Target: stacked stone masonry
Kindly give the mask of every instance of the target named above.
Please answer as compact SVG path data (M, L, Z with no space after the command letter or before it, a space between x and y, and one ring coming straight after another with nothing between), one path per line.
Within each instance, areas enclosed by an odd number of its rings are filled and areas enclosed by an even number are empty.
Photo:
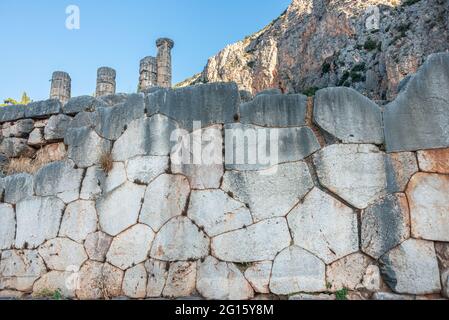
M329 88L318 91L314 99L303 96L267 92L243 103L234 83L216 83L177 89L162 88L146 93L72 98L63 106L56 99L0 109L1 134L0 153L3 176L0 180L0 296L20 297L58 291L66 298L103 299L122 297L141 299L196 297L207 299L335 299L346 288L350 299L412 299L449 298L449 53L431 55L394 102L382 107L349 88ZM238 163L228 160L239 155L237 148L229 147L236 131L248 130L276 132L278 145L276 161L268 163ZM176 163L175 142L170 139L173 130L182 130L184 138L201 134L199 145L208 151L215 150L221 157L219 163ZM264 136L261 145L271 146L274 140ZM255 147L248 142L245 150Z

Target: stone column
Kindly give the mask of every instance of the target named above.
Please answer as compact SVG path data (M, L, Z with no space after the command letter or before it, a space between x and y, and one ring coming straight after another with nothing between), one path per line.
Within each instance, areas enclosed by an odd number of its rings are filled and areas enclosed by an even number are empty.
M157 86L157 61L155 57L149 56L144 58L140 61L140 69L139 86L139 90L140 92L145 90L149 88Z
M116 72L114 69L107 67L102 67L98 69L97 74L96 96L99 97L108 95L112 95L116 93Z
M167 38L161 38L156 41L158 51L157 56L157 80L158 86L168 88L172 87L172 73L171 50L174 46L174 42Z
M50 99L58 99L63 105L68 102L71 97L71 79L69 74L65 72L57 71L53 73L51 82Z

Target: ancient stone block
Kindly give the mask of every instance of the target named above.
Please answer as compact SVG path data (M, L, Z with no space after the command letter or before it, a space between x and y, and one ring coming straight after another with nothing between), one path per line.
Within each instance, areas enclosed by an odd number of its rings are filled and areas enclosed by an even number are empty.
M45 118L52 115L59 114L61 111L61 103L56 99L50 99L50 100L34 102L30 103L25 109L24 116L26 118Z
M95 232L97 228L97 216L95 208L95 203L92 201L88 201L78 200L80 201L73 202L68 205L66 209L62 219L61 226L59 234L60 237L67 237L77 242L82 243L87 237L91 233Z
M241 263L250 262L256 262L274 259L278 253L290 245L291 241L290 233L285 218L275 218L262 221L246 228L226 233L213 238L211 245L212 255L221 260L225 261Z
M428 150L418 151L418 156L419 166L422 171L426 172L444 174L449 174L449 147L448 149L444 149Z
M72 118L66 115L61 114L53 116L49 119L48 123L45 127L44 132L44 136L45 140L50 141L59 140L64 139L66 132L69 127L72 120Z
M71 240L64 238L57 238L48 241L39 247L38 251L44 260L48 268L52 270L66 271L68 267L80 267L88 258L82 245Z
M11 124L12 123L7 123L3 124L2 129L2 133L3 137L11 137L26 138L31 131L32 131L34 127L34 123L32 119L23 119Z
M16 224L15 213L14 208L8 204L0 203L0 250L8 249L11 248L14 243L15 231Z
M411 179L406 192L409 200L410 210L412 235L414 238L438 241L449 242L449 176L436 174L418 173Z
M227 171L224 176L222 186L223 191L232 193L234 198L248 205L255 221L259 221L264 219L281 216L285 216L293 207L299 201L313 188L313 182L308 168L306 164L302 162L297 162L279 165L263 171Z
M109 249L113 238L100 231L88 235L84 243L85 250L88 255L90 260L101 262L105 262L107 252Z
M159 157L145 156L141 157L138 157L131 159L126 162L126 171L129 181L142 183L149 184L156 178L167 171L169 167L169 158L164 156Z
M0 108L0 123L6 122L9 121L14 121L23 118L25 115L25 109L28 107L24 105L14 105L10 106L7 106Z
M244 274L245 278L249 281L251 285L257 293L267 294L270 293L269 285L272 267L273 263L270 261L261 262L255 263L247 269Z
M10 176L5 177L3 181L4 185L4 203L15 204L33 195L34 190L33 185L33 176L28 174L22 173L23 174L18 174Z
M326 279L327 283L331 286L329 290L332 292L335 292L339 290L346 289L354 291L358 289L361 285L367 269L372 262L372 260L366 256L360 253L354 253L339 260L333 263L327 268L326 275Z
M76 287L71 285L70 284L71 279L77 277L73 272L55 271L50 271L44 275L34 283L33 290L33 296L36 298L48 298L47 295L51 292L59 292L62 298L66 299L70 299L75 297L75 291Z
M113 298L121 295L122 289L122 284L124 276L124 272L121 270L108 264L104 264L92 261L88 261L82 267L79 274L79 287L76 291L76 294L79 299L84 300L91 299L89 300L106 298L107 299Z
M137 299L146 298L147 275L146 270L143 264L140 264L127 270L124 277L122 286L123 292L127 297Z
M98 108L107 106L106 103L91 96L78 96L80 97L71 98L62 108L63 112L70 115L75 114L82 112L94 112Z
M145 262L145 267L148 274L147 291L147 297L152 298L156 298L161 296L168 276L169 265L168 262L160 261L150 259Z
M384 140L382 126L382 115L380 107L372 101L351 88L340 87L322 89L317 92L315 97L314 116L314 122L327 132L333 135L344 143L363 143L382 144Z
M322 185L348 202L352 205L360 209L366 208L371 202L375 201L386 194L387 180L385 170L385 155L376 147L372 145L333 145L323 149L314 156L314 163L316 167L319 180Z
M357 215L353 210L315 187L306 197L288 216L288 221L292 234L295 245L305 249L314 254L328 264L350 254L358 251L359 247Z
M377 259L410 237L410 220L409 209L407 199L404 194L389 195L382 199L377 201L363 211L361 221L362 224L361 231L362 251L374 258Z
M169 298L190 297L194 292L196 288L197 264L196 262L175 262L170 265L170 267L165 287L163 291L163 296Z
M45 144L46 142L44 138L44 134L42 129L40 128L35 128L30 134L28 138L27 144L31 146L41 146Z
M406 188L408 183L413 175L419 171L415 153L409 152L401 152L399 153L394 153L386 154L385 163L387 178L387 188L389 193L393 193L404 192Z
M5 138L1 140L0 147L0 154L8 158L27 157L31 157L35 154L36 150L27 145L27 139L17 138Z

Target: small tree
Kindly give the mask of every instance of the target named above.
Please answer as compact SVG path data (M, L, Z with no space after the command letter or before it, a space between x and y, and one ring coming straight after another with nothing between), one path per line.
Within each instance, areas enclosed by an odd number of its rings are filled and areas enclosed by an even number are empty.
M21 101L19 102L16 100L12 98L9 98L5 99L3 104L0 104L0 107L16 105L26 105L30 103L32 101L25 91L22 95Z
M26 105L30 103L31 101L30 97L28 96L26 92L23 92L20 104Z

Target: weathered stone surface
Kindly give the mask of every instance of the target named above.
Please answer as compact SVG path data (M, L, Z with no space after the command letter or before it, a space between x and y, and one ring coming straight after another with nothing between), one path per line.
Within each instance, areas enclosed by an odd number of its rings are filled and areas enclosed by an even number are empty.
M62 108L65 114L76 114L82 112L93 112L99 107L105 107L106 103L91 96L81 96L75 97L70 99Z
M37 196L56 196L63 200L64 202L69 203L79 198L81 182L83 175L83 169L75 169L75 164L69 160L64 161L60 161L49 164L43 167L36 173L34 181L34 189Z
M313 188L313 182L308 168L306 164L302 162L298 162L279 165L267 170L261 171L247 171L243 172L227 171L224 176L222 187L224 191L231 192L236 199L244 203L248 204L255 221L258 221L272 217L285 216L293 207L301 199Z
M287 295L300 292L321 292L326 290L325 273L325 264L318 258L306 251L296 246L293 246L286 249L279 254L274 261L270 284L270 289L273 293L281 295Z
M82 183L80 194L80 198L84 200L94 200L101 194L102 190L100 184L100 176L102 172L101 168L95 166L89 167L86 171L86 173Z
M148 274L147 293L147 297L152 298L156 298L161 296L168 276L168 271L169 269L168 262L160 261L150 259L145 262L145 267Z
M69 127L68 130L76 129L86 127L94 129L97 123L97 114L94 112L80 112L75 116L71 122Z
M411 180L407 189L407 196L409 200L412 236L415 238L445 242L449 242L449 176L436 174L418 173Z
M161 156L148 156L146 157L138 157L131 159L126 162L126 170L127 176L129 181L142 183L149 184L156 178L160 175L166 172L169 168L169 157Z
M449 85L449 78L448 74L449 66L449 54L445 53L431 54L424 64L410 80L407 86L398 96L393 102L386 106L384 116L385 125L386 147L389 152L396 151L414 151L422 149L429 149L449 147L449 91L441 88L447 88Z
M112 165L112 169L107 174L103 170L100 172L97 171L97 176L100 182L103 193L106 194L110 192L123 185L127 180L127 176L125 166L122 162L114 162Z
M302 160L321 148L315 135L311 129L307 127L291 128L264 128L251 125L232 124L225 127L225 137L226 141L225 152L225 162L227 170L260 170L268 168L281 163L292 162Z
M60 114L61 115L56 115L51 117L48 122L44 130L44 138L48 141L64 139L65 134L72 120L72 118L66 115Z
M40 165L38 166L43 166L51 162L60 161L65 160L67 157L66 147L65 147L64 143L61 142L59 143L48 144L39 149L39 150L36 154L34 159L34 163Z
M440 269L449 269L449 243L444 243L436 242L435 244L435 248L437 255L438 260L440 267Z
M270 293L269 285L272 267L273 263L270 261L265 261L263 262L255 263L246 270L244 274L246 279L250 282L251 285L257 293L267 294Z
M209 252L209 240L203 232L199 230L197 226L193 224L191 220L182 216L180 217L175 217L162 227L154 239L150 255L152 258L164 261L183 261L196 260L205 257Z
M10 106L0 107L0 122L13 121L23 118L25 113L25 109L28 107L24 105L14 105Z
M0 250L8 249L14 244L15 230L16 225L15 212L12 206L8 204L0 203Z
M122 282L124 275L123 271L110 265L92 261L89 261L84 264L80 271L79 278L79 288L76 292L77 297L82 300L107 298L107 299L120 296L122 291Z
M138 224L114 238L106 257L108 262L117 267L123 270L125 270L132 266L133 266L145 261L149 253L154 236L154 232L147 226L140 224Z
M26 250L24 251L9 250L1 252L0 273L0 289L13 290L28 292L32 290L33 284L40 276L46 272L46 268L44 263L37 251Z
M138 218L139 212L141 207L141 203L146 187L137 185L128 182L103 197L96 202L96 206L99 217L100 226L102 230L110 235L115 236L136 223Z
M161 113L175 120L185 129L191 131L194 121L199 121L203 127L207 127L213 124L234 123L234 117L238 112L238 107L240 100L238 89L236 83L212 83L201 85L188 87L177 89L167 89L159 90L146 96L146 104L150 114Z
M247 300L254 297L254 291L239 269L232 263L221 262L209 255L198 267L197 280L197 289L204 298L212 300Z
M122 104L125 103L128 98L128 94L124 93L116 93L118 94L109 95L98 97L99 100L105 103L109 106L113 106L118 104Z
M126 101L112 107L101 107L97 108L96 113L97 120L96 131L102 137L111 140L115 140L119 138L133 120L138 119L143 117L145 112L144 98L143 94L131 94L127 96Z
M296 127L305 125L305 119L307 108L307 98L305 95L297 94L291 95L271 94L259 94L252 101L242 104L240 108L241 123L272 127Z
M31 146L41 146L45 144L46 144L46 142L44 138L44 134L42 129L40 128L35 128L30 134L27 141L27 144Z
M38 251L44 260L48 268L52 270L66 271L68 267L75 267L79 268L88 258L82 245L75 242L71 240L64 238L58 238L56 239L50 240L45 243L39 247Z
M49 100L41 101L30 103L25 109L24 118L43 118L53 115L61 113L61 103L56 99L51 99Z
M348 202L357 208L361 209L365 208L372 202L386 194L387 181L385 169L385 155L376 146L370 145L333 145L323 149L314 156L314 163L316 167L319 180L322 185Z
M175 262L170 265L170 267L165 287L163 291L163 296L168 298L189 297L194 293L196 286L197 264L196 262Z
M362 282L358 288L364 289L369 291L372 292L376 292L380 290L382 283L381 275L380 272L380 268L376 265L369 265L365 272L364 276L363 277Z
M388 193L393 193L404 192L406 188L408 183L413 175L419 171L419 170L415 154L411 152L402 152L398 153L391 153L386 155L385 162L387 177L387 185Z
M125 161L136 156L143 156L147 155L152 156L168 156L170 153L174 142L170 141L171 135L177 128L177 124L172 120L162 115L155 115L150 118L140 119L134 121L129 124L127 129L121 137L115 142L112 153L115 161Z
M145 196L139 220L140 222L148 225L156 232L160 230L162 226L172 218L181 215L185 209L187 204L187 200L190 193L190 187L186 178L179 175L170 175L164 174L160 176L149 185L145 193Z
M190 197L188 215L198 226L203 227L205 232L211 237L230 231L236 230L252 224L253 220L250 212L244 204L235 200L221 190L206 190L202 191L193 191Z
M382 144L384 140L382 125L382 115L380 107L370 100L352 88L339 87L321 89L317 92L315 97L314 114L314 122L323 129L340 140L344 143L363 143Z
M55 238L58 234L59 226L63 211L65 206L63 202L57 198L53 197L47 197L43 198L37 197L31 197L16 204L16 210L17 228L15 244L15 248L36 248L47 240Z
M442 284L443 288L442 293L444 297L449 298L449 269L446 269L446 270L442 272L441 277Z
M257 97L265 95L280 95L282 94L282 90L277 88L267 88L269 89L265 89L257 93L256 93L255 97Z
M89 167L100 162L101 156L110 152L111 142L102 138L93 130L87 127L81 127L83 128L72 129L68 130L65 135L65 142L68 146L68 157L73 160L78 167L83 168Z
M18 121L14 123L7 123L3 124L1 132L4 138L5 137L11 137L26 138L31 131L32 131L34 127L34 123L32 119L24 119Z
M100 262L104 262L106 258L106 255L109 249L112 242L112 237L100 231L88 235L84 243L85 250L88 255L90 260L92 260Z
M71 283L76 276L73 272L55 271L50 271L42 276L41 278L34 283L33 290L33 295L37 298L48 298L46 295L57 291L61 294L62 298L75 298L75 291L76 287Z
M335 292L342 289L355 290L360 286L363 281L363 278L368 267L372 261L368 257L363 254L359 253L355 253L345 257L333 263L327 268L326 273L326 281L332 286L328 289L332 292Z
M373 296L373 300L382 300L391 301L410 300L414 300L414 298L413 296L401 295L385 292L375 292Z
M195 130L193 133L187 134L180 132L178 139L178 143L171 153L171 169L173 173L179 173L187 176L193 189L215 189L220 187L220 183L224 172L223 161L223 148L222 125L215 125L204 129Z
M445 149L428 150L418 151L418 156L419 166L421 171L433 173L445 174L449 174L449 148Z
M350 254L358 251L359 247L357 214L354 211L329 195L315 188L306 197L288 216L288 221L295 245L305 249L314 254L328 264Z
M262 221L243 229L226 233L213 238L211 246L212 250L212 255L221 260L240 263L273 260L277 254L291 244L291 238L286 219L284 218L275 218Z
M410 237L410 220L409 209L407 199L404 194L389 195L382 199L374 203L369 207L363 211L361 221L362 225L361 230L362 251L374 258L377 259Z
M440 292L441 286L437 260L433 243L421 240L409 239L385 255L380 259L381 265L381 270L384 280L394 292L402 294L415 294L420 295L436 293Z
M4 177L4 202L11 204L15 204L28 197L33 195L33 176L23 173L22 174L18 174L10 176Z
M146 270L144 264L140 264L136 266L127 270L124 277L123 282L122 289L123 287L123 293L128 297L138 299L146 297L147 275Z
M96 231L97 227L97 216L95 208L95 203L92 201L88 201L78 200L80 201L73 202L68 205L66 209L62 219L61 226L59 234L60 237L67 237L77 242L82 243L87 237L91 233Z
M331 301L336 300L336 296L335 295L323 294L318 294L314 295L310 294L299 294L291 296L289 298L290 301Z
M0 146L0 154L8 158L25 157L32 157L36 152L34 149L27 145L27 139L17 138L5 138L1 141Z

